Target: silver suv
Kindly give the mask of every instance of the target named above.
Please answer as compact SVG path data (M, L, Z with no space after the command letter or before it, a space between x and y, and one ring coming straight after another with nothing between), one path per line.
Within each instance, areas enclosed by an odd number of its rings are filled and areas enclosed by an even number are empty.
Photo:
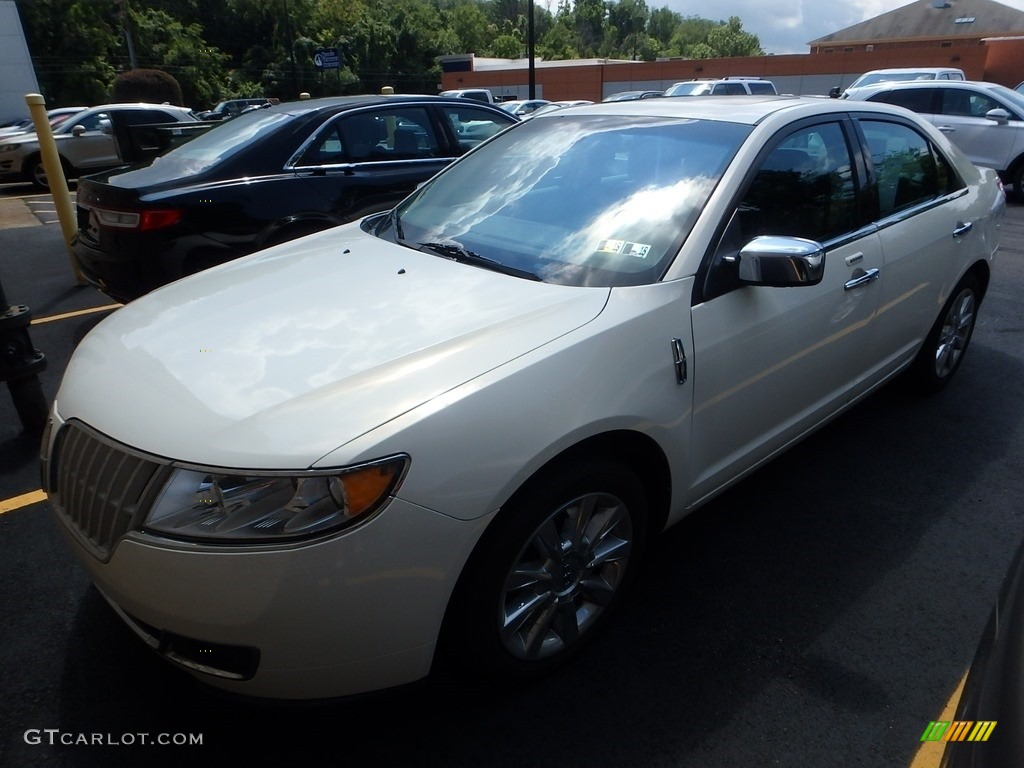
M723 79L713 79L695 80L676 83L664 91L664 96L741 95L777 95L777 91L772 81L751 77L728 77Z
M963 151L975 165L995 169L1006 184L1011 184L1017 197L1024 198L1024 94L994 83L975 81L935 81L890 82L859 88L848 99L890 103L917 112L932 123Z
M103 105L86 109L60 124L53 132L61 162L66 176L72 178L84 174L122 165L111 128L110 114L116 111L124 125L137 125L176 122L193 122L198 120L189 109L165 104L133 103ZM0 139L0 181L28 181L44 191L50 189L41 159L38 138L34 132Z

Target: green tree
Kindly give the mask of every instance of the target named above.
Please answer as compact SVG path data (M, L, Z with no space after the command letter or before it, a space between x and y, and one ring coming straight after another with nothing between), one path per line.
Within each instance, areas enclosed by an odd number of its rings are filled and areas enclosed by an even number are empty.
M708 34L703 47L699 45L695 46L689 55L695 58L712 58L754 56L763 56L764 52L760 45L758 36L742 31L742 23L738 17L733 16L726 22L715 26Z
M185 25L162 10L132 8L130 12L136 38L135 45L139 64L172 73L181 85L182 96L186 105L196 108L203 108L213 105L228 93L229 74L225 65L230 57L204 41L200 24Z

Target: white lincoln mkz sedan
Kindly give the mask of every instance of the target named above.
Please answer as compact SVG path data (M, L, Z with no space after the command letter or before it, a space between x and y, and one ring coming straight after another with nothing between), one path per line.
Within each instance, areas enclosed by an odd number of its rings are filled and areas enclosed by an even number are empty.
M635 576L650 538L899 374L925 392L945 386L963 360L990 277L1006 201L995 172L976 168L924 119L887 105L779 97L709 97L608 103L554 111L506 130L463 157L389 212L282 245L166 286L120 309L84 338L66 370L43 445L43 473L57 521L103 595L139 636L166 658L229 691L276 698L325 698L389 687L426 677L437 659L454 659L473 672L517 676L547 670L578 650L605 622Z

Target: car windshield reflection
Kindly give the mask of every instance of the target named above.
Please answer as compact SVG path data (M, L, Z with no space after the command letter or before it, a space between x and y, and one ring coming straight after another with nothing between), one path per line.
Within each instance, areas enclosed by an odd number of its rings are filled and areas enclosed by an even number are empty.
M529 122L496 138L491 152L471 154L422 188L396 210L403 232L395 231L396 216L381 220L376 235L411 244L452 242L489 260L555 284L606 286L646 284L659 280L689 232L735 152L749 132L748 126L690 120L646 119L583 115L560 119L558 131Z

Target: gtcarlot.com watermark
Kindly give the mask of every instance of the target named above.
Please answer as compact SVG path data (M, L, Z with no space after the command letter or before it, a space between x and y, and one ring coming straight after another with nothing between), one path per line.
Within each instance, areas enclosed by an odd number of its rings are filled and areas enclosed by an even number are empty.
M101 746L203 746L203 733L160 733L138 732L112 733L90 733L66 731L50 728L43 729L27 729L23 736L25 743L30 745Z

